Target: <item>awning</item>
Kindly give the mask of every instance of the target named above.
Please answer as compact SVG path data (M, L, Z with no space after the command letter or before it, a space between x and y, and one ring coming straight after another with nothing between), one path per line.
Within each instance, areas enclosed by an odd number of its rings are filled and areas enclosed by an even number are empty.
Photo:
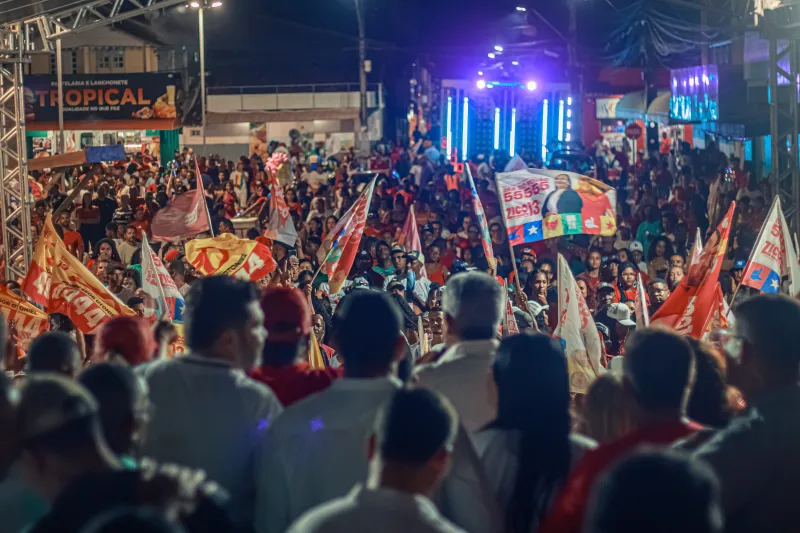
M616 118L626 120L644 120L645 116L644 111L645 107L643 90L625 94L617 104L616 109ZM648 120L667 125L669 116L669 105L670 91L659 91L657 96L648 108Z
M207 113L207 124L211 125L220 124L285 122L327 120L346 120L359 118L359 110L355 108L324 108L322 109L311 109L272 111L260 111L226 112L222 113L212 112Z
M119 145L112 145L110 146L87 147L79 151L56 155L31 159L28 160L28 170L31 171L81 165L85 163L97 163L107 161L119 161L125 159L125 152L123 146Z
M658 94L658 96L653 100L648 108L647 117L649 121L655 122L661 124L669 124L669 109L671 93L667 91Z

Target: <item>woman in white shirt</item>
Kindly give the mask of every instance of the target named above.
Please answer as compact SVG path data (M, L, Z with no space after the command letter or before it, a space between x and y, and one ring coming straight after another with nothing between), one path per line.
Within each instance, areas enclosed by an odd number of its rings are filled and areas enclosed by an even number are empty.
M489 383L489 396L496 405L496 418L474 436L475 446L504 517L504 533L528 533L535 532L551 506L553 500L573 465L585 451L597 445L591 439L571 434L570 397L567 364L562 350L556 341L540 333L517 335L504 339L500 345L492 370L492 378Z

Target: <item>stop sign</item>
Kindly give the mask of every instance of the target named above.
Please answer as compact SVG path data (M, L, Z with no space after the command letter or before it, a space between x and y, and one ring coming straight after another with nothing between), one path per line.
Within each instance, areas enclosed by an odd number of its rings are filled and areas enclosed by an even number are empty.
M625 132L626 136L630 139L637 139L641 137L642 133L642 128L638 123L633 122L626 127Z

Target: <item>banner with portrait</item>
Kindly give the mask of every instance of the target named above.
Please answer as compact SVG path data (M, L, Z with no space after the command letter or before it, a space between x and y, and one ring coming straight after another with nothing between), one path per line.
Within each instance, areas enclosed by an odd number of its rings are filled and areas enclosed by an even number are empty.
M533 242L565 235L585 234L610 236L616 234L616 191L611 187L597 180L571 172L545 169L523 169L512 172L498 174L496 180L499 198L510 244L514 245Z

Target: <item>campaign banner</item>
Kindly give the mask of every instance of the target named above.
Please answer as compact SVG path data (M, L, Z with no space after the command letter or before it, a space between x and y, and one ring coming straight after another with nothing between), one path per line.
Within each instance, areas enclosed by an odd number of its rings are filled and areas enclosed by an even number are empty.
M230 233L226 233L213 238L191 240L185 244L186 257L192 266L206 276L215 275L227 275L251 281L259 281L275 269L276 264L268 247L256 241L238 238Z
M43 306L47 314L62 313L69 317L78 329L85 334L95 334L104 321L109 318L119 316L135 316L135 312L121 302L74 256L70 254L54 228L51 215L48 214L26 276L21 285L22 291L36 303Z
M511 245L534 242L564 235L582 234L612 236L616 233L616 191L600 181L571 172L542 169L523 169L512 172L498 174L496 180L503 216Z
M16 331L18 347L25 351L32 340L49 329L49 322L48 315L16 294L11 291L4 285L0 285L0 311L7 322L12 323Z
M182 100L180 77L177 73L144 73L130 74L63 75L64 121L133 120L174 119L179 116ZM26 122L58 122L58 93L56 76L44 75L33 75L24 77L24 98Z

